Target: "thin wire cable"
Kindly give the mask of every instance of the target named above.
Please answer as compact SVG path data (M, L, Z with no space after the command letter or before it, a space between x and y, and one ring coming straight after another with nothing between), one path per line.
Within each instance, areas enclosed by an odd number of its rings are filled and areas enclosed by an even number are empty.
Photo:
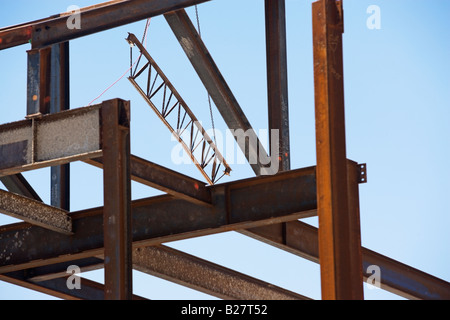
M211 121L212 125L213 132L213 136L215 144L217 145L216 134L215 123L212 105L211 97L208 91L207 90L208 97L208 101L210 112ZM199 13L198 9L198 5L195 5L195 9L197 24L198 33L200 38L202 38L200 23Z
M130 50L130 55L131 59L130 62L130 66L120 78L118 79L106 89L96 98L89 103L88 106L90 106L96 101L99 99L107 92L113 87L127 75L127 74L142 57L142 52L136 60L132 64L132 47ZM151 18L149 18L146 23L146 25L144 33L142 43L145 39L145 48L147 48L148 33L148 29L150 24Z

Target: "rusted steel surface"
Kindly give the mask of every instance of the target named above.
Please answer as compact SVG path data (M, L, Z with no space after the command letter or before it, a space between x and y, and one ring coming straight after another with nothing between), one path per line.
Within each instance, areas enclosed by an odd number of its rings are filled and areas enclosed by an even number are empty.
M193 256L183 253L171 248L163 246L154 246L156 247L140 248L134 250L133 258L133 262L135 269L161 278L202 292L222 299L231 300L310 300L303 296L267 283Z
M24 44L28 43L31 40L32 36L33 29L31 25L25 25L16 28L4 29L0 29L0 50L6 49Z
M67 25L67 17L61 17L34 25L33 29L32 44L34 48L48 45L60 42L71 40L98 32L110 29L156 16L175 10L187 7L209 1L209 0L145 0L130 0L109 5L81 12L80 17L80 21L82 21L82 25L81 29L68 30Z
M67 13L55 15L48 18L15 26L0 29L0 50L28 43L31 39L33 48L37 48L74 39L128 24L166 13L175 10L206 2L211 0L129 0L125 1L111 1L96 5L80 9L80 18L82 22L82 29L67 29Z
M103 159L104 181L104 208L103 213L105 269L105 299L110 300L131 300L132 296L132 232L131 199L130 160L130 103L116 99L103 103L101 111L101 124Z
M170 196L162 196L132 202L133 224L133 237L134 247L143 247L200 236L255 227L310 217L316 214L315 180L314 167L271 176L251 179L210 187L212 189L214 206L201 206L182 200L177 200ZM103 207L71 214L74 234L71 238L25 224L18 224L0 227L0 245L8 252L9 259L0 259L0 273L18 270L101 255L104 249L103 234ZM20 249L15 245L21 240ZM283 191L278 193L273 190Z
M314 66L316 113L317 188L319 226L319 252L321 271L322 297L326 300L357 299L361 298L362 284L353 273L358 267L351 253L358 250L358 243L355 239L354 230L349 229L350 222L349 205L345 127L344 89L343 85L342 18L338 2L331 0L321 0L313 4L313 20Z
M71 220L66 211L46 205L38 201L2 190L0 190L0 212L13 217L30 223L34 225L67 235L72 234L72 225ZM7 253L1 253L0 256L4 259L8 259Z

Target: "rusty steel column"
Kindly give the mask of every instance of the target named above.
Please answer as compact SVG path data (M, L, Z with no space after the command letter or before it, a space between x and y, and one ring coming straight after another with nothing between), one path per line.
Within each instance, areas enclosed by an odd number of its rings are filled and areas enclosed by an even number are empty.
M130 168L130 132L129 123L130 115L129 102L116 99L103 103L101 114L102 127L101 131L102 135L103 162L104 172L104 208L103 212L104 228L105 283L105 300L131 300L132 296L132 240L131 217L131 191Z
M265 0L266 20L266 36L267 58L268 98L269 120L269 126L270 130L279 130L279 153L278 158L280 171L290 171L290 148L289 125L288 90L287 57L286 23L285 0Z
M353 273L359 266L351 254L361 246L353 239L352 229L350 231L349 204L345 126L342 35L343 31L343 22L342 1L328 0L320 0L312 4L313 12L314 70L315 84L316 124L317 168L317 191L319 226L319 258L321 269L321 278L322 296L323 300L362 299L362 282Z

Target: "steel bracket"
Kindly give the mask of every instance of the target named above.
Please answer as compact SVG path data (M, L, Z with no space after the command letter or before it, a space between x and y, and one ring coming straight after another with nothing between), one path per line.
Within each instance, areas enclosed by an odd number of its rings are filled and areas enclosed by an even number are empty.
M364 184L367 183L367 164L363 163L365 164L360 164L358 165L359 169L359 182L360 184Z

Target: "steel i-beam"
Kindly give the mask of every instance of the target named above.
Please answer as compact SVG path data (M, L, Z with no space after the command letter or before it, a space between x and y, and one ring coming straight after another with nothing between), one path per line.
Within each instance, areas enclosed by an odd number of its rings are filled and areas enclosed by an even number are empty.
M104 177L104 208L103 212L104 218L105 292L105 298L109 300L131 300L132 296L132 242L131 209L130 150L130 110L128 102L115 100L103 103L101 115L102 127L102 142Z
M323 300L350 299L363 299L363 289L359 274L361 268L361 260L356 258L356 253L361 251L359 235L359 226L356 221L358 213L355 203L349 204L349 198L357 202L357 195L349 195L347 169L344 98L342 36L343 30L343 21L342 2L333 0L321 0L313 3L314 77L315 81L317 169L317 190L319 225L319 252L321 272L322 296ZM351 205L353 212L348 211Z

